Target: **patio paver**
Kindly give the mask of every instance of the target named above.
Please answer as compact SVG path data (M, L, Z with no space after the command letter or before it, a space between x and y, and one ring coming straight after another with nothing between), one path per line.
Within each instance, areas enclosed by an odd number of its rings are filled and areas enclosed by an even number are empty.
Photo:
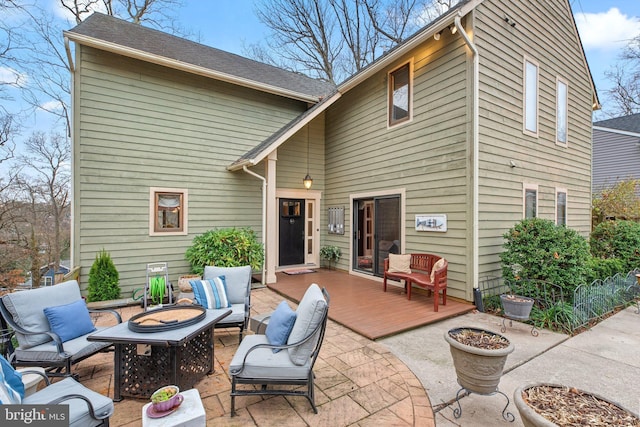
M334 322L329 320L323 346L314 369L316 376L316 402L319 414L314 414L307 400L302 397L264 396L240 397L236 399L237 417L230 418L230 392L231 386L228 373L228 365L238 345L236 329L215 329L215 372L194 385L200 392L207 415L207 425L223 426L372 426L376 425L395 426L435 426L434 416L429 399L421 383L405 365L383 345L373 342ZM97 355L78 364L75 371L80 375L81 382L92 389L113 397L113 353ZM122 402L115 402L115 412L111 420L111 426L140 426L142 421L141 410L147 400L125 398ZM252 315L272 311L284 297L266 288L252 290ZM124 322L141 310L139 306L119 308Z

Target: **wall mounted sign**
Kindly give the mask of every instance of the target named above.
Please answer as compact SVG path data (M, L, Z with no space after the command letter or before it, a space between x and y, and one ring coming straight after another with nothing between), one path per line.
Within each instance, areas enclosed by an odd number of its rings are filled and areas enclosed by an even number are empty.
M420 215L415 215L415 231L424 231L447 232L447 218L446 214L424 214Z

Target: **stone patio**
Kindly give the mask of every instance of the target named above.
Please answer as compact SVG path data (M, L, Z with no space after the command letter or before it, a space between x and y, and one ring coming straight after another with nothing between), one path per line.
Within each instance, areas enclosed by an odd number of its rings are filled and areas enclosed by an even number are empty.
M319 414L314 414L307 400L302 397L264 396L240 397L236 398L237 416L230 418L230 383L227 367L238 345L237 329L215 329L215 372L194 385L201 395L207 414L207 425L226 426L299 426L435 426L434 415L429 399L421 383L408 367L382 345L367 339L334 322L329 320L324 343L314 369L316 376L316 402ZM75 369L84 385L103 394L113 397L113 353L107 353L94 356L78 364ZM111 420L111 426L140 426L142 417L141 411L147 400L125 398L122 402L115 402L115 412ZM267 288L252 290L252 315L271 312L283 298ZM138 305L118 309L125 321L141 310Z

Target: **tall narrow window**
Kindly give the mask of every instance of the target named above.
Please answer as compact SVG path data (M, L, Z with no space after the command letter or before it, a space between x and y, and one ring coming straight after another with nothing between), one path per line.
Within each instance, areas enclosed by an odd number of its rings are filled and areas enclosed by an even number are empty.
M538 65L530 60L525 60L524 73L524 132L537 136L538 132Z
M173 189L150 188L150 235L158 235L177 234L182 235L187 234L187 190Z
M556 97L556 143L566 145L567 141L568 115L568 84L564 81L558 78L557 82Z
M538 186L534 184L524 184L523 189L523 197L524 217L525 219L536 218L538 213Z
M556 225L567 225L567 192L565 189L557 188L556 191Z
M388 80L389 84L389 98L388 102L389 126L392 126L410 120L411 116L411 107L412 97L410 79L410 64L408 63L394 71L390 72Z

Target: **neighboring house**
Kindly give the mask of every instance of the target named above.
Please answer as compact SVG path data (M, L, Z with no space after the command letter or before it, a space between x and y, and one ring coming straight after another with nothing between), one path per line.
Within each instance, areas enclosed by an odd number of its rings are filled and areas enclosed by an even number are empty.
M194 237L211 228L251 226L264 239L266 251L265 282L274 283L277 270L301 266L320 266L319 247L336 244L343 252L337 267L372 279L382 274L382 260L391 252L430 252L449 259L449 295L471 301L474 287L484 276L499 275L503 234L522 218L534 216L556 220L587 235L590 229L592 111L599 103L568 1L464 1L337 87L97 13L63 35L75 44L73 79L73 263L85 278L98 250L109 251L120 273L123 295L143 285L146 262L168 261L172 280L190 271L183 255ZM314 179L310 190L305 189L302 180L308 174Z
M593 127L593 152L592 185L593 192L599 192L604 188L611 187L621 180L634 179L640 179L640 113L626 116L594 122Z

